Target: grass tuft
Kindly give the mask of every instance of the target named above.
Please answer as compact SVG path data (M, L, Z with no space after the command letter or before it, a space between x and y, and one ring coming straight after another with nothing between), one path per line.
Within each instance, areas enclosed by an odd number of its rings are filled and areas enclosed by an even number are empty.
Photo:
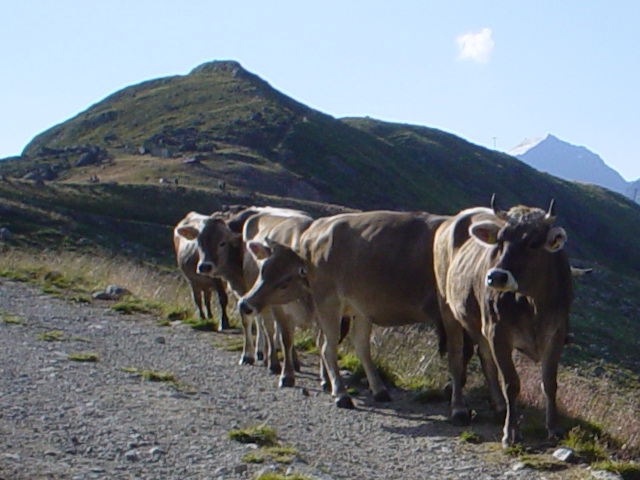
M283 464L291 464L297 455L297 450L292 447L270 446L272 447L262 447L255 451L248 453L241 458L243 462L261 464L268 461Z
M607 460L607 447L599 429L589 429L583 426L577 426L570 430L566 438L560 443L563 445L574 450L585 462L590 463Z
M25 325L27 324L26 320L21 317L20 316L1 311L0 312L0 318L2 322L2 323L6 324Z
M265 447L271 447L278 446L276 431L271 427L264 425L259 425L241 429L232 430L228 433L228 437L232 440L237 441L241 443L254 444Z
M465 442L475 444L479 444L481 441L481 436L477 433L470 431L463 431L460 435L460 439Z
M136 368L126 367L121 367L120 370L134 375L140 376L144 380L154 382L175 382L175 377L172 373L163 371L157 371L141 370Z
M52 330L54 331L43 332L39 334L38 335L38 339L50 342L58 341L62 341L66 340L63 333L62 332L57 330Z
M640 464L633 462L624 462L608 460L604 460L593 464L590 466L592 470L604 470L616 473L621 476L625 480L640 480Z
M99 362L99 357L96 353L90 352L79 352L81 353L69 354L67 359L71 361L84 362Z

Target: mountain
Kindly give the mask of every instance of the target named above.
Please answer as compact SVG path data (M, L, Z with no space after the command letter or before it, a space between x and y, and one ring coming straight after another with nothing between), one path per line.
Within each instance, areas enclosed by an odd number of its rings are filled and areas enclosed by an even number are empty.
M507 152L538 170L545 172L564 179L591 183L602 186L616 192L626 195L629 185L617 171L607 165L600 156L581 146L576 146L559 139L551 134L545 138L533 139L526 139L520 144Z
M427 127L384 122L370 118L335 118L310 108L285 95L234 61L213 61L197 67L188 74L151 80L121 89L72 118L34 137L20 157L0 161L0 174L5 178L32 179L0 183L0 211L12 213L10 227L28 243L41 225L24 226L23 210L33 218L47 211L49 228L42 234L48 239L60 224L71 243L80 232L75 226L80 219L102 229L116 221L121 232L128 224L135 232L134 222L150 223L161 229L169 229L190 209L208 213L227 203L294 205L320 213L346 208L365 209L422 210L448 214L470 206L488 205L491 194L496 192L501 206L524 204L546 208L552 197L557 201L560 222L569 230L571 256L634 272L640 271L640 252L634 247L640 235L640 206L597 186L565 181L541 172L508 155L480 147L449 133ZM42 192L29 185L44 182ZM83 227L82 234L86 239L91 229Z

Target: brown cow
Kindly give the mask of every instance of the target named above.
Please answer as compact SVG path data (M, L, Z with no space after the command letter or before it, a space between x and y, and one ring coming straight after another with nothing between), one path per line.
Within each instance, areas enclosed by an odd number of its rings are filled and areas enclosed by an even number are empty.
M222 330L229 328L229 322L226 310L228 299L223 282L219 279L198 274L196 270L199 259L196 243L178 235L178 229L187 225L199 225L208 217L191 211L178 223L174 229L173 237L177 266L191 287L193 301L199 313L200 319L213 318L211 303L213 290L217 293L220 311L220 320L217 329Z
M559 435L556 399L558 365L569 327L569 310L572 299L571 269L563 247L567 238L565 230L555 224L554 203L550 205L549 211L521 206L514 207L507 212L496 209L494 196L491 210L482 208L466 210L442 224L436 233L434 245L435 270L442 314L446 330L449 365L452 382L452 419L466 423L469 417L462 393L466 374L466 360L462 354L463 332L467 332L476 343L496 407L506 411L502 442L505 447L520 440L516 403L520 390L520 381L512 359L512 350L518 349L534 360L542 362L542 381L546 402L546 426L550 437Z
M442 332L433 267L432 241L435 230L446 218L425 213L408 213L377 211L357 214L342 214L315 220L303 233L298 246L293 248L277 244L265 245L259 242L250 242L249 247L264 259L261 263L260 276L253 288L240 300L240 308L259 312L267 306L298 302L314 312L318 323L324 335L324 343L321 353L331 382L332 394L338 407L353 408L353 402L346 392L337 364L337 352L342 317L351 317L352 341L357 355L364 368L375 399L379 401L390 400L389 395L371 359L370 338L372 323L384 326L394 326L412 323L435 322L439 332Z
M204 222L200 228L188 227L180 230L179 234L197 241L200 258L198 272L204 275L221 277L229 283L231 289L239 296L245 294L250 288L258 274L258 267L254 258L245 251L242 234L243 230L253 237L262 239L267 235L273 235L281 241L286 243L293 242L313 219L300 211L267 207L252 207L244 210L227 220L217 215L213 215ZM281 335L286 344L282 346L285 353L285 365L281 372L280 386L292 386L294 382L293 373L295 360L292 348L292 339L287 336L290 330L286 312L270 310L263 312L264 325L269 333L268 338L273 339L273 325L275 320L281 328ZM253 340L250 334L252 319L247 313L240 310L245 336L245 342L240 364L253 364ZM269 348L268 361L271 370L275 372L280 370L275 348Z

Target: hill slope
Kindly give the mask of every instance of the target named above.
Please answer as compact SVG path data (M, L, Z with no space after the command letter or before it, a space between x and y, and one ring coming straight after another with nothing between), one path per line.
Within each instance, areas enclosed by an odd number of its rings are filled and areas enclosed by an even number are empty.
M3 161L0 173L17 176L28 174L74 183L98 180L123 184L157 184L159 177L173 180L183 187L203 189L213 195L227 194L251 200L255 194L341 205L361 209L427 210L449 214L472 205L485 205L494 191L504 207L518 203L545 207L553 196L557 200L561 224L568 226L573 256L635 273L640 269L640 251L633 247L640 236L640 207L629 200L598 187L567 182L539 172L512 157L471 144L451 134L425 127L387 123L368 118L337 119L313 110L279 92L235 62L207 62L187 75L158 79L128 87L108 97L73 118L36 136L20 157ZM179 204L184 208L207 211L209 207L196 202ZM178 220L174 212L156 220L170 226ZM151 192L145 201L154 201ZM123 186L111 190L125 191Z

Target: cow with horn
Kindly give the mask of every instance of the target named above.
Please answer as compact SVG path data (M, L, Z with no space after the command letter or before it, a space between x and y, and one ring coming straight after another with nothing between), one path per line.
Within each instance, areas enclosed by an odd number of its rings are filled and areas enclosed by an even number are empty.
M496 409L505 414L502 442L504 448L521 440L516 408L520 387L520 380L512 358L513 349L517 349L542 365L542 391L546 400L546 425L550 438L560 435L556 400L558 364L569 329L569 311L572 300L572 283L571 270L564 246L567 239L567 232L556 224L555 204L552 199L548 211L518 205L505 212L497 208L494 194L490 208L476 208L463 211L443 223L436 233L434 243L434 264L440 306L447 335L447 347L452 385L451 413L454 421L465 423L469 421L469 414L461 391L465 382L468 357L463 354L463 338L465 330L478 346L478 350Z

